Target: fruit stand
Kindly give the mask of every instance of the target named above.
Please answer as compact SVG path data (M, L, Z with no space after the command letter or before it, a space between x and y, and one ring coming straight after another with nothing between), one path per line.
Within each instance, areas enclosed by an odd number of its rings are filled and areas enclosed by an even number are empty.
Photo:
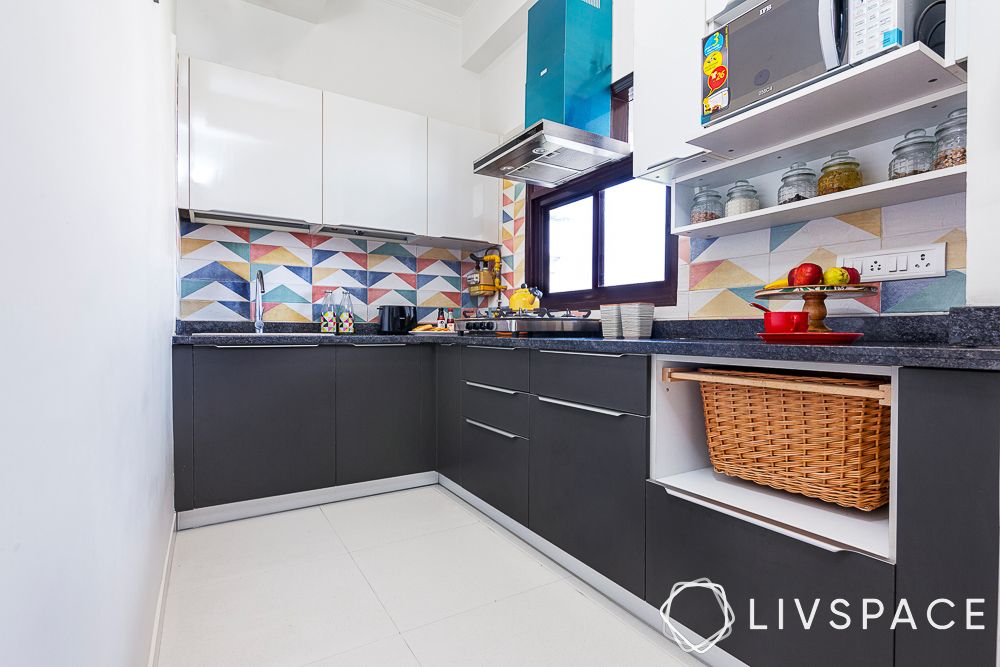
M847 284L845 285L807 285L771 288L765 288L757 291L754 296L758 299L804 299L804 305L803 310L809 314L808 332L814 332L827 333L832 331L824 322L827 315L826 299L831 298L853 298L878 294L878 287L874 285Z

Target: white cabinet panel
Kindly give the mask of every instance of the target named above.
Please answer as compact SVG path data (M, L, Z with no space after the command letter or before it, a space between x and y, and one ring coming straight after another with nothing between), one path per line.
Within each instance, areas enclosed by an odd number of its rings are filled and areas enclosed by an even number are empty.
M702 151L684 142L700 133L701 95L701 41L705 25L705 4L699 1L667 2L661 0L636 0L635 17L635 51L634 96L632 107L634 174L639 176L673 159L688 157Z
M473 162L495 148L500 141L497 135L436 120L431 118L428 123L428 235L482 241L493 244L499 243L500 211L500 179L474 175Z
M421 235L427 234L427 119L423 116L324 91L323 116L323 177L324 225L358 227Z
M319 90L191 58L189 85L190 207L197 210L215 210L259 216L294 219L319 224L322 218L322 94Z

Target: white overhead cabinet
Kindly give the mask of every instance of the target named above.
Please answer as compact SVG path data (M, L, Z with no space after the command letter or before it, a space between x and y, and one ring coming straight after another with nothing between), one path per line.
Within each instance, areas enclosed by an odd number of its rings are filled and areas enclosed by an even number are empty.
M672 161L699 154L701 150L685 142L700 133L701 89L701 40L705 27L705 4L699 1L667 2L660 0L635 0L635 63L632 113L634 175L638 177L657 170Z
M328 92L323 92L323 221L326 226L379 230L418 236L427 235L427 120L424 116Z
M480 241L492 244L499 243L500 179L480 176L473 173L473 162L498 146L499 137L493 134L429 118L428 125L428 236Z
M213 211L246 216L288 219L316 225L322 222L322 94L319 90L199 60L189 59L189 208L200 211Z

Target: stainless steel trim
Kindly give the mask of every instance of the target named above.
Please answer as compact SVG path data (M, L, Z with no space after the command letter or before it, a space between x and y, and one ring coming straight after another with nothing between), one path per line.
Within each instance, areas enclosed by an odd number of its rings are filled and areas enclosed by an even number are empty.
M265 216L240 212L214 209L206 210L188 209L188 214L192 222L212 223L214 221L266 225L274 227L311 230L311 223L303 219L285 218L274 216Z
M319 228L317 233L326 234L337 234L362 237L377 240L390 240L395 241L412 239L418 236L416 232L404 230L398 231L386 230L350 225L324 225Z
M509 439L518 439L520 436L492 427L467 418L465 420L468 424L500 435Z
M629 355L623 354L613 354L601 353L583 352L548 350L543 349L538 351L541 353L550 354L597 357L616 358L622 358Z
M267 348L278 348L285 347L289 348L296 347L319 347L318 343L317 345L213 345L213 347L218 350L239 350ZM251 336L254 334L247 334Z
M408 344L404 343L367 343L369 344L361 343L351 343L350 345L354 347L404 347Z
M492 391L509 395L514 395L521 393L516 391L487 385L469 381L465 381L465 384L469 386L486 390Z
M625 416L628 413L609 410L556 399L538 396L538 400L547 403L555 404L580 410L602 414L610 416L619 417Z
M499 350L508 351L518 349L514 347L489 346L481 345L470 345L466 347L474 349L480 349Z

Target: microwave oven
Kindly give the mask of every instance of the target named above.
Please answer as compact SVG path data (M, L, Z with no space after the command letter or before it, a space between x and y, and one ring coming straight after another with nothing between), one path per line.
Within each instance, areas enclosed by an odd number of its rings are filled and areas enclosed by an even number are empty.
M707 125L804 86L839 70L912 42L917 30L926 41L929 35L919 27L932 11L944 11L943 4L926 0L750 0L731 3L715 20L717 27L702 40L702 124ZM941 20L932 31L943 35Z

